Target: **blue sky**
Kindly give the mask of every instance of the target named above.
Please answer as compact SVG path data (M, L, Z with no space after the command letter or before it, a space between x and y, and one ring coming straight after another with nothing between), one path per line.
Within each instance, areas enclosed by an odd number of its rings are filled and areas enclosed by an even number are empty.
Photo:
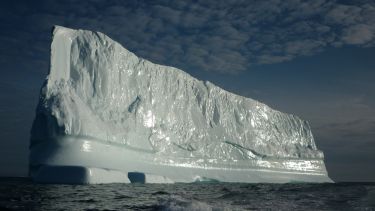
M103 1L1 1L0 6L0 130L0 175L27 175L28 140L41 85L49 69L49 56L52 26L57 25L103 32L139 56L156 63L177 67L202 80L208 80L232 92L259 100L279 110L297 115L310 122L318 147L325 152L326 162L330 176L336 181L375 181L375 108L375 2L370 0L340 1L316 0L312 1L288 0L253 1L237 0L215 1Z

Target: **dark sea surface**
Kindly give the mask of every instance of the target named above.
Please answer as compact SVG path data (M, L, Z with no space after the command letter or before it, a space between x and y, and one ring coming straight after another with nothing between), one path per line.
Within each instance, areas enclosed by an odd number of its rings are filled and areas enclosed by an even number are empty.
M232 183L204 183L182 184L116 184L94 185L63 185L35 184L26 179L4 178L0 180L0 210L371 210L375 210L375 183L346 183L324 184L254 184Z

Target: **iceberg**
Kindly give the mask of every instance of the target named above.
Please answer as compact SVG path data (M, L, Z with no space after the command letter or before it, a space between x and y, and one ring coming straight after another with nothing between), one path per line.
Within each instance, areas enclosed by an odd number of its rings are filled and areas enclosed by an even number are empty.
M150 183L209 182L213 181L254 183L263 182L278 183L293 182L332 182L326 171L323 153L317 149L309 124L295 115L286 114L273 109L263 103L228 92L207 81L201 81L174 67L159 65L138 57L102 33L83 30L75 30L55 25L53 33L49 74L41 89L40 97L31 131L29 165L29 174L34 181L44 183L90 184L94 183L127 183L131 182Z

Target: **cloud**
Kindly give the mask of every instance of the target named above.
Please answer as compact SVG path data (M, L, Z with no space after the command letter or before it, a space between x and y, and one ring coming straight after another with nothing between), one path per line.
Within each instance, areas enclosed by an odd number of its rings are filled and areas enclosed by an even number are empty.
M234 74L246 71L251 71L253 65L285 62L303 56L315 54L324 50L328 47L341 47L347 45L354 45L360 47L375 46L375 3L370 0L346 3L322 0L312 1L290 0L255 1L232 0L228 1L194 1L190 2L164 1L147 1L127 2L109 1L103 2L89 1L67 4L63 1L41 1L35 4L25 3L14 3L3 7L0 16L2 31L0 35L0 41L17 37L19 43L9 43L0 49L0 56L19 54L35 61L34 55L23 55L21 48L34 50L43 48L48 49L50 40L49 31L52 25L57 24L78 28L100 31L110 36L138 55L157 63L176 66L187 71L204 71ZM43 52L37 51L41 59L48 60L48 50ZM38 44L29 41L39 39ZM17 27L17 31L7 31ZM12 49L13 53L3 49ZM24 15L29 18L23 20Z
M260 55L258 59L258 63L263 64L267 64L278 63L291 60L292 58L292 56L286 55L281 56L275 55Z
M344 35L342 39L345 43L350 44L357 45L364 44L372 40L374 36L375 30L373 30L373 27L363 24L357 24L359 25L355 25L351 26L344 30Z
M329 22L334 23L338 23L344 25L356 24L360 22L362 22L361 17L361 7L353 5L342 5L338 4L333 7L327 14L326 18Z

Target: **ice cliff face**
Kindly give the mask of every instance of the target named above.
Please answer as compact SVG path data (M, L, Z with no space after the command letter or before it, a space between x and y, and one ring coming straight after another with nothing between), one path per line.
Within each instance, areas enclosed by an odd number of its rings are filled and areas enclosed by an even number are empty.
M277 111L258 101L233 94L222 89L207 81L203 82L176 68L154 64L135 55L102 33L58 27L54 28L51 49L51 65L48 77L41 90L41 96L31 134L31 147L65 136L80 137L111 145L121 146L138 151L150 153L158 157L164 156L194 159L214 159L220 161L249 161L269 159L313 159L322 161L323 155L316 146L308 123L295 116ZM326 172L323 164L322 172Z

